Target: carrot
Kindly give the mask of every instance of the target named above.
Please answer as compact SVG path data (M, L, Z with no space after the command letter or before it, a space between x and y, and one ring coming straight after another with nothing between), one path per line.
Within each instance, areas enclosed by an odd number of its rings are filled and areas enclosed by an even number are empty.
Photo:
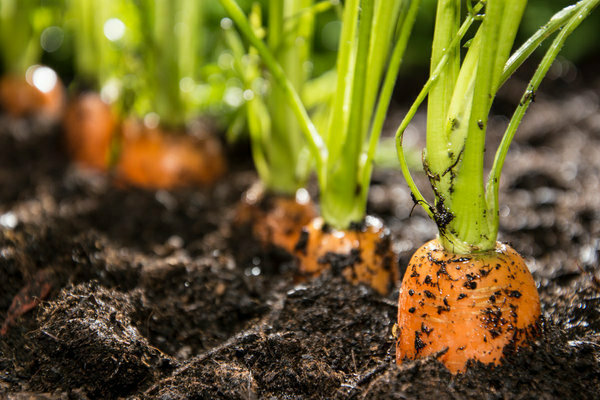
M86 92L79 95L68 103L63 119L64 140L68 152L75 161L83 165L103 171L107 170L109 166L110 151L111 145L117 125L117 120L109 105L104 102L96 92Z
M419 0L406 0L390 2L351 0L344 2L340 43L337 58L335 89L332 96L327 130L323 136L309 116L291 76L277 56L280 47L275 37L269 35L267 44L259 38L253 25L257 18L248 19L234 0L220 0L222 4L239 29L260 56L281 96L289 105L313 159L320 190L321 217L314 219L305 227L295 248L299 261L299 272L302 277L315 276L328 267L335 273L340 273L353 283L367 283L380 293L387 293L394 285L398 274L388 232L381 223L365 217L367 198L376 147L391 98L397 74L419 6ZM257 152L258 166L269 162L264 152ZM265 107L255 102L253 115L260 116ZM271 0L272 10L282 10L282 1ZM270 137L252 137L252 141L270 143ZM268 126L262 119L256 117L254 125ZM314 3L313 11L328 2ZM298 149L297 145L291 143L290 150Z
M225 171L226 165L225 160L220 142L212 136L207 134L200 139L181 132L168 132L160 128L149 128L137 120L129 119L123 123L122 130L123 135L120 153L116 167L116 172L118 179L135 186L153 189L163 188L167 189L184 186L197 185L208 185L213 183L221 177Z
M403 173L415 200L437 224L439 237L419 248L412 258L403 279L398 306L397 363L436 354L452 373L465 372L469 360L498 365L507 349L524 347L539 333L540 303L534 281L521 256L509 246L497 242L499 223L499 184L502 167L511 141L534 94L568 36L600 1L584 0L558 13L511 56L510 52L526 5L525 0L491 0L470 5L465 21L460 25L460 2L453 0L439 0L431 59L431 76L396 132L398 156ZM536 70L505 132L487 180L484 185L485 132L492 103L499 88L543 40L555 31L560 31ZM428 96L426 151L423 158L423 166L435 194L435 201L432 205L423 197L411 176L403 151L402 140L403 133L424 97ZM460 42L485 4L485 15L469 46L466 56L461 61Z
M236 210L235 223L238 227L247 227L265 250L271 246L279 247L292 255L301 233L302 228L317 216L317 210L306 190L300 188L295 196L277 195L266 192L261 185L253 185L244 195Z
M353 224L349 229L339 230L327 225L321 217L317 217L304 227L295 248L295 253L299 260L299 270L300 278L316 277L326 270L331 269L340 274L353 284L363 283L370 286L380 293L384 295L390 292L399 278L399 272L397 266L397 257L392 248L391 234L381 221L375 217L367 216L361 224Z
M0 80L0 106L8 113L14 117L18 118L33 115L41 115L47 118L53 119L57 119L60 115L64 106L64 89L61 81L53 70L44 66L33 66L28 69L26 76L8 75L3 76Z
M433 240L420 247L413 256L408 266L399 295L398 312L399 333L396 350L397 362L428 356L443 352L438 358L453 373L465 371L468 360L474 359L486 363L499 364L506 346L519 347L525 345L539 333L540 302L534 281L521 256L508 245L498 243L493 251L465 256L461 256L445 251L437 240Z

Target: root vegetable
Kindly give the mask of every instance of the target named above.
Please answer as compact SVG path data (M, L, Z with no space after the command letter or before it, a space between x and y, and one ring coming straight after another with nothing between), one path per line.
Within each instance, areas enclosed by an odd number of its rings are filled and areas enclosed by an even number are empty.
M517 348L526 344L539 333L540 301L534 281L521 256L508 245L497 243L495 250L481 254L459 255L446 252L437 240L432 240L420 248L412 257L403 280L398 303L398 320L399 332L396 354L398 364L405 359L414 359L444 352L438 358L453 373L464 372L469 359L498 365L508 345Z
M121 150L117 166L117 177L127 183L137 186L153 189L167 189L184 186L197 185L209 185L215 182L224 174L226 166L224 155L220 142L209 134L202 138L198 138L183 134L169 133L159 128L148 128L136 121L128 120L123 124Z
M303 230L295 249L299 262L299 272L301 278L319 276L325 269L333 269L334 273L338 273L354 284L363 283L372 287L381 294L389 293L399 278L399 272L397 266L397 257L391 247L391 238L389 230L385 228L379 219L368 216L361 224L353 224L348 230L337 230L326 225L321 217L314 218Z
M64 138L67 150L72 158L80 164L103 171L107 170L109 166L110 148L117 125L116 117L113 113L109 105L102 101L99 95L91 92L81 94L71 101L67 107L63 120Z

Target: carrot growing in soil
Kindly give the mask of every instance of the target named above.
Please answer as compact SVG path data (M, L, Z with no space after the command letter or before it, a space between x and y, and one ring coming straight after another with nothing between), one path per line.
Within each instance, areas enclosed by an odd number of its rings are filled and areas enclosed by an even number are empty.
M106 0L101 3L91 0L68 1L66 29L72 37L74 45L74 57L76 74L72 88L73 95L68 104L63 117L63 129L65 145L72 158L81 165L105 171L110 167L111 152L118 133L118 113L119 71L123 71L123 63L120 59L121 48L125 46L130 35L124 34L128 28L120 17L131 15L133 5L128 2L118 2L114 0Z
M50 5L42 6L41 2L37 3L35 1L1 0L0 5L0 49L3 62L3 74L0 80L0 107L14 117L23 117L29 115L40 115L52 120L57 119L62 110L64 102L64 88L56 72L47 66L37 65L41 56L42 50L40 43L40 36L43 30L53 22L56 10Z
M469 360L499 364L506 349L523 347L539 333L540 302L534 281L521 256L509 246L496 241L498 230L498 188L501 170L510 143L520 122L538 87L567 37L599 2L585 0L560 12L509 58L526 0L488 0L472 5L469 1L466 20L460 25L460 0L439 0L431 61L431 77L397 131L396 139L399 160L416 202L421 205L438 226L439 237L420 247L409 262L399 295L398 316L397 363L434 354L453 373L464 372ZM540 43L558 29L562 29L539 65L506 130L485 186L483 159L487 121L492 102L499 88ZM435 201L432 205L426 201L413 181L405 161L402 144L402 133L428 92L427 141L422 164L435 194ZM467 53L461 65L460 42L471 25L477 19L483 19L474 37L470 40Z
M320 192L321 216L314 219L305 227L295 248L301 276L315 276L328 268L340 273L353 283L367 283L381 293L387 293L394 284L398 273L389 233L380 221L372 217L365 217L367 196L372 169L373 158L397 74L414 20L419 1L397 1L351 0L344 3L341 39L337 62L337 79L329 121L324 135L320 135L307 113L294 86L270 50L257 36L241 10L233 0L221 0L230 16L257 51L287 100L299 123L314 161Z
M122 125L122 136L116 170L119 178L134 185L149 188L171 188L179 186L214 183L225 172L225 158L219 140L207 129L194 123L198 78L197 73L201 60L203 37L196 32L203 22L203 3L195 0L143 0L137 2L138 43L134 49L125 49L125 55L131 68L123 84L124 113L129 116Z
M247 99L244 105L244 117L249 131L254 161L260 180L245 193L237 210L236 225L251 231L253 235L264 247L275 246L292 253L303 226L317 216L317 210L307 191L304 189L311 161L301 129L291 108L287 105L283 91L278 87L271 74L262 72L262 65L255 49L245 50L242 39L231 26L231 20L225 18L221 23L225 31L225 37L233 55L235 69L242 82ZM309 84L310 70L306 67L310 63L316 13L328 10L334 4L328 1L316 4L311 0L296 0L290 1L270 0L268 10L267 27L261 25L261 7L254 7L249 19L258 36L266 32L267 46L283 69L286 76L298 92L302 92Z

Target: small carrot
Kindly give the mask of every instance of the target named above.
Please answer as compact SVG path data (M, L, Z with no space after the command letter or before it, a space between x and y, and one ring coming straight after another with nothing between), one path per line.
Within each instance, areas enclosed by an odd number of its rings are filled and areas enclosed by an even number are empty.
M120 154L116 167L117 177L127 183L137 186L154 189L164 188L166 189L184 186L212 184L224 174L226 166L221 144L217 139L210 135L200 138L193 137L184 133L169 133L159 128L149 128L137 121L130 119L123 123L122 130L123 135Z
M244 195L236 211L235 222L238 227L248 227L254 236L265 249L272 245L278 247L293 255L295 245L299 239L303 227L317 216L317 210L306 190L298 189L295 196L279 195L266 192L261 185L253 185Z
M475 359L485 363L499 364L506 346L520 347L536 336L539 330L540 303L535 284L521 256L508 245L498 243L493 251L465 256L459 256L445 251L437 240L433 240L420 247L410 261L400 290L398 316L399 335L397 343L396 357L399 364L405 359L414 359L445 351L438 358L453 373L464 371L468 360Z
M18 118L30 115L40 115L54 120L60 116L64 106L64 89L61 81L53 70L48 67L35 65L29 68L26 75L22 77L17 75L5 75L0 80L0 106L8 113L14 117Z
M103 171L107 170L109 166L110 148L117 125L116 117L109 106L95 92L86 92L79 95L68 104L63 119L64 140L68 152L75 161L83 165Z
M374 156L392 94L397 75L419 6L419 0L389 1L385 2L353 0L344 3L335 78L328 123L315 125L308 113L284 60L277 60L281 45L270 29L267 44L258 35L254 23L257 18L247 18L235 0L220 0L223 6L269 70L271 79L295 117L313 160L320 191L321 216L312 220L303 230L295 249L299 262L300 275L304 278L317 275L327 268L343 275L353 283L367 283L383 294L389 292L398 277L397 265L392 251L389 233L379 221L365 216ZM275 150L271 155L278 155L282 148L299 149L293 141L287 146L274 146L269 136L251 135L253 141L266 143ZM268 163L270 154L253 149L258 168ZM282 15L271 10L283 10L282 1L272 0L269 16ZM255 117L253 125L266 127L268 119ZM265 107L255 102L252 115L259 115ZM295 11L288 18L306 14ZM286 19L282 17L280 25L284 28ZM310 24L297 23L303 29ZM333 3L323 2L319 6Z
M391 236L389 230L385 228L381 220L367 215L363 223L351 225L349 229L339 230L328 226L321 217L314 218L303 230L298 242L294 248L299 261L299 272L302 278L319 276L324 270L332 268L354 284L365 283L384 295L390 292L399 278L399 272L397 266L397 257L391 247Z

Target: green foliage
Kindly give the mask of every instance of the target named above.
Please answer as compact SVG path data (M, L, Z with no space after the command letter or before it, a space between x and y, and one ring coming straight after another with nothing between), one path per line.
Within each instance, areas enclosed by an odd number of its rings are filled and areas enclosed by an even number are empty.
M396 136L399 160L406 178L415 198L437 223L441 241L447 250L457 253L469 253L494 249L498 230L498 184L503 162L511 140L532 97L566 39L597 4L599 0L583 0L575 6L559 12L510 57L510 53L526 2L522 0L488 0L473 6L469 3L467 19L459 26L460 0L441 0L438 4L430 78L399 128ZM483 160L487 119L495 94L505 81L542 41L562 27L563 31L557 37L543 59L511 121L496 155L496 159L486 186L483 177ZM427 139L427 147L424 156L424 167L435 194L435 202L432 206L425 200L412 180L403 152L402 135L417 108L429 92ZM486 12L479 27L469 44L467 53L461 63L460 43L482 8Z
M232 52L234 69L243 84L242 105L240 117L247 122L250 135L255 166L263 183L269 191L286 194L292 194L305 183L309 164L302 132L291 108L287 105L285 94L277 85L271 74L263 70L261 61L254 48L246 50L243 42L235 30L231 29L231 20L225 19L222 24L225 30L225 36ZM307 87L311 75L310 66L315 19L317 13L326 11L332 4L328 2L313 6L313 0L293 0L287 1L273 0L269 3L267 24L263 24L263 8L256 5L248 16L253 30L257 36L266 38L268 48L284 71L296 91L301 92ZM327 103L329 92L322 78L312 85L311 100L319 104ZM239 125L234 123L233 127L237 129Z
M320 134L310 119L292 82L267 46L256 33L238 5L232 0L220 0L238 27L256 49L278 85L299 122L314 160L321 193L321 207L324 220L336 228L345 229L353 222L359 221L364 217L368 190L375 150L392 93L396 75L402 59L414 21L419 1L352 0L344 4L342 31L337 62L337 80L330 121L325 135Z
M23 75L29 66L39 62L42 52L40 44L40 36L44 29L56 22L61 10L62 2L58 0L49 1L35 0L0 0L0 50L4 71L16 74Z

